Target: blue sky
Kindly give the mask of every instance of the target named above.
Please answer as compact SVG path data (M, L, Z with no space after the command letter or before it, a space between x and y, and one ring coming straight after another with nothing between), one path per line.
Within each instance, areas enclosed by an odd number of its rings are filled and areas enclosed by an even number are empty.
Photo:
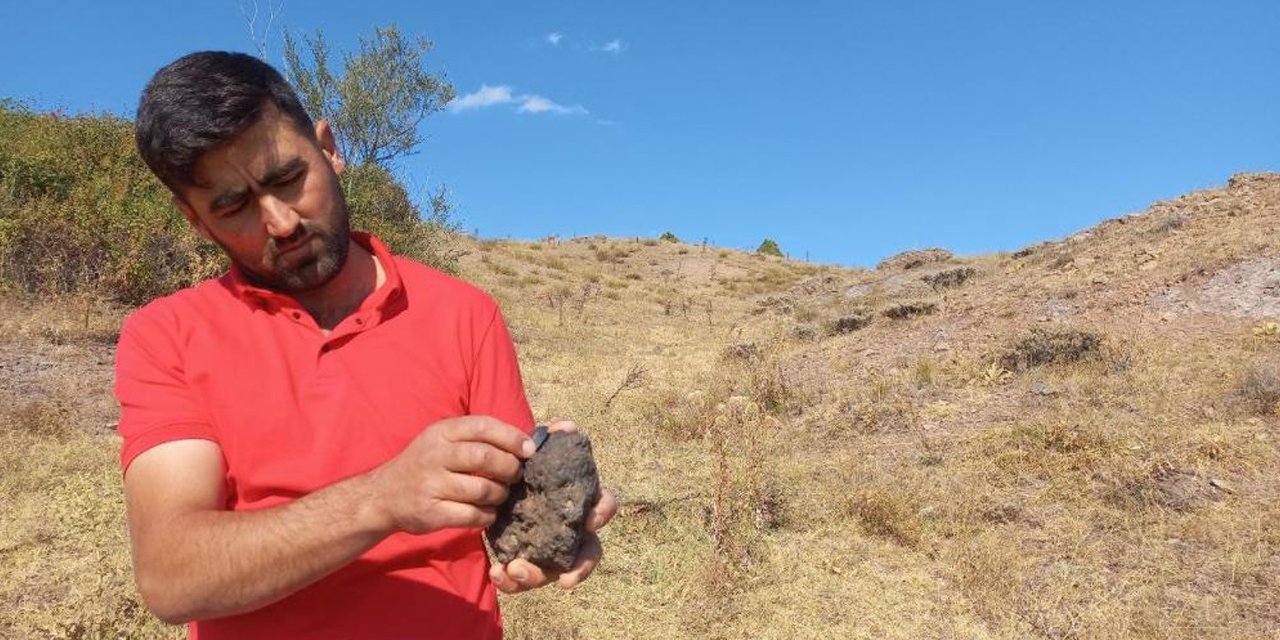
M354 48L358 37L390 22L435 41L429 65L448 76L467 106L434 115L423 124L427 143L396 170L420 194L442 183L450 187L465 227L485 237L537 238L547 235L656 235L668 230L689 241L752 249L767 235L795 258L863 266L905 249L939 245L964 254L1012 249L1069 233L1187 191L1222 184L1235 171L1280 170L1280 4L1273 1L735 2L295 2L285 2L276 24L305 34L321 28L335 51ZM52 2L0 4L0 95L30 100L37 106L131 114L142 86L157 67L193 49L252 49L238 2ZM279 65L280 32L272 31L270 58Z

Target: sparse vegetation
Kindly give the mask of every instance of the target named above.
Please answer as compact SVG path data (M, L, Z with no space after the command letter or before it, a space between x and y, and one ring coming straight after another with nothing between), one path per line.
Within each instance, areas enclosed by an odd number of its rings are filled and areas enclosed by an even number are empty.
M1242 401L1247 411L1260 415L1274 415L1280 412L1280 366L1272 361L1251 364L1242 371L1236 386L1237 397Z
M802 265L717 249L682 254L663 243L592 237L530 243L460 238L459 270L496 296L510 325L536 416L573 417L592 437L603 479L622 495L621 513L604 533L605 564L569 597L550 589L502 599L507 638L616 637L1158 638L1239 640L1272 637L1280 626L1273 479L1280 474L1277 343L1268 312L1240 318L1159 306L1158 295L1173 282L1203 283L1215 276L1197 270L1249 258L1257 232L1280 217L1279 177L1187 200L1187 224L1162 239L1158 267L1140 271L1132 262L1150 239L1144 219L1044 248L1021 260L1002 254L907 269L805 271ZM0 493L6 500L0 536L0 636L170 638L184 633L151 620L133 596L110 394L110 345L127 308L77 296L46 300L0 295ZM928 318L899 322L876 316L934 294L922 275L959 266L984 274L947 291ZM1048 268L1058 253L1077 256L1073 268ZM1092 272L1114 274L1106 287L1086 287ZM858 328L832 339L842 317ZM1223 210L1246 205L1248 214L1228 218Z
M1024 371L1044 365L1072 363L1097 353L1102 344L1102 338L1099 334L1089 331L1069 329L1049 330L1036 328L1000 357L1000 365L1005 369L1012 371Z
M873 317L872 313L868 310L860 309L836 319L832 325L830 331L833 334L843 334L852 332L863 328L871 324Z
M900 303L894 304L883 311L883 315L889 318L897 320L903 320L936 313L938 308L937 303L926 301L906 301Z
M959 286L975 276L977 272L973 267L958 267L951 269L944 270L933 274L923 276L921 280L936 290L940 290Z

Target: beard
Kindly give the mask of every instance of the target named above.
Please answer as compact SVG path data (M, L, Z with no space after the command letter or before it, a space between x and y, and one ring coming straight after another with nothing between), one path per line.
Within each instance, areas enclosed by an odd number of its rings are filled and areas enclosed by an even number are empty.
M231 259L255 286L278 292L290 294L315 290L329 283L344 268L349 252L350 232L346 224L339 224L334 228L327 228L321 223L303 220L288 238L270 238L259 263L253 267L233 255Z

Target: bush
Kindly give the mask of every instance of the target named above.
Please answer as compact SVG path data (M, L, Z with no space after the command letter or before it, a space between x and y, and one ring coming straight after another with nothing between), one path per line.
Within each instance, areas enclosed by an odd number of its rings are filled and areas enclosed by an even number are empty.
M665 231L659 238L660 240L674 243L678 243L679 241L678 237L673 233L669 231Z
M136 154L131 123L111 115L66 116L60 113L37 114L12 102L0 105L0 287L25 293L46 295L89 290L130 303L138 303L217 273L224 263L218 249L200 241L170 204L170 195Z
M1001 356L999 365L1010 371L1025 371L1035 367L1051 364L1063 364L1075 362L1098 352L1103 339L1096 333L1078 330L1048 330L1035 328L1028 337L1021 340L1010 350Z
M931 315L937 311L937 304L932 302L922 301L911 301L898 304L888 308L882 313L887 317L900 320L913 318L918 316Z
M964 283L977 274L976 270L971 267L959 267L942 271L921 277L921 280L936 290L958 286Z
M1241 399L1249 412L1260 415L1270 415L1280 412L1280 367L1271 362L1262 362L1249 367L1241 374L1236 387L1237 396Z
M757 254L770 255L778 257L783 257L784 255L778 244L773 239L765 238L756 250Z
M859 310L849 315L838 318L831 327L829 333L835 335L849 333L866 327L871 323L873 317L870 311L864 310Z
M0 102L0 288L35 295L90 292L135 305L219 274L227 267L221 249L200 239L171 204L171 194L152 174L136 153L131 122L111 115L66 116L60 113L35 113L12 102ZM453 246L452 211L442 190L430 196L430 213L424 220L403 187L385 170L372 164L349 169L342 178L354 228L367 230L381 237L394 251L453 272L460 253Z

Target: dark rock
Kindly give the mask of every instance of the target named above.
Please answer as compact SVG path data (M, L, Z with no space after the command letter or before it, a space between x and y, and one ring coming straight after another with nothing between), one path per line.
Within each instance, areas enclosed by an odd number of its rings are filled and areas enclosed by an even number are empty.
M504 564L520 556L545 569L563 571L570 568L577 556L585 531L584 523L586 514L598 498L599 480L589 440L579 432L552 432L540 450L526 462L522 481L511 486L508 500L500 509L496 520L486 532L496 559Z

